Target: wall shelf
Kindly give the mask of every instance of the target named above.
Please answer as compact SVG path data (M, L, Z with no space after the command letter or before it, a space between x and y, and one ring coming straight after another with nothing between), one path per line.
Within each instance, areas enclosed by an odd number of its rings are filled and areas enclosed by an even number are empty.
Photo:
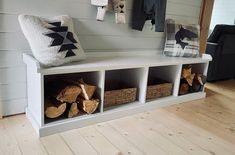
M27 78L28 100L28 106L26 112L26 114L36 130L39 136L44 136L84 126L91 124L118 118L156 108L193 100L203 98L206 96L204 91L196 93L179 96L178 95L182 66L188 64L193 64L193 70L202 72L205 76L206 75L208 64L211 60L209 56L205 55L201 58L186 58L166 57L161 55L151 56L136 56L128 57L124 56L112 57L88 57L87 60L58 67L46 68L42 68L37 61L30 55L24 54L23 57L24 61L27 65ZM85 114L77 117L67 119L61 118L52 121L44 117L44 89L47 82L49 80L60 77L61 76L81 78L86 78L87 82L94 84L98 87L96 95L100 100L99 108L96 113L89 115ZM122 80L137 88L137 97L136 101L131 103L115 106L104 108L104 94L109 80ZM150 76L155 76L166 80L173 83L173 90L171 96L150 100L146 101L146 94L148 79Z

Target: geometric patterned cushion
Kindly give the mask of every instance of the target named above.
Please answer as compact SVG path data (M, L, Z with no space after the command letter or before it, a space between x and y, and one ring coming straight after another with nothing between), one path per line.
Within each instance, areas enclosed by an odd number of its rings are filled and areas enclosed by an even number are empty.
M74 31L72 18L66 15L56 17L51 20L29 15L19 15L18 18L23 32L30 45L32 52L34 56L44 67L57 66L67 63L71 62L85 59L85 55L78 38Z

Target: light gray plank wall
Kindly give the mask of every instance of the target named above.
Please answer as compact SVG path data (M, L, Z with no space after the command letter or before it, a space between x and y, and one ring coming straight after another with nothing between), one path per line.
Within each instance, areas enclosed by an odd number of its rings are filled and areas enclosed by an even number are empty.
M157 33L152 30L150 22L147 22L144 28L143 32L135 31L130 28L130 18L133 0L127 0L127 24L121 25L115 24L114 13L107 13L104 22L99 22L95 20L96 12L96 8L90 5L90 0L11 0L0 0L0 91L0 100L3 104L3 114L7 115L24 112L24 109L26 105L26 79L25 66L22 61L22 52L30 53L30 49L20 29L17 19L18 14L24 13L25 14L30 14L50 18L57 15L63 14L67 14L73 17L76 31L78 34L81 43L86 52L103 51L124 51L128 50L132 52L136 50L160 50L163 48L164 40L164 33ZM167 9L167 18L175 19L182 22L193 23L198 23L200 11L201 0L168 0Z

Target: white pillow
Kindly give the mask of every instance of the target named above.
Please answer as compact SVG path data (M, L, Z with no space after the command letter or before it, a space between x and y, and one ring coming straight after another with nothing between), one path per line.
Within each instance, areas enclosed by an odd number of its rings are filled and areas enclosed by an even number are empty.
M164 55L169 56L174 56L179 57L177 56L184 57L198 57L199 55L199 44L200 30L200 26L195 24L187 24L177 23L173 20L167 20L166 25L166 39L164 51Z
M23 32L25 36L28 41L31 48L34 56L42 65L47 67L52 66L58 66L67 63L71 62L85 59L85 55L78 38L74 31L72 18L66 15L62 15L54 18L51 20L29 15L19 15L18 19L20 23Z

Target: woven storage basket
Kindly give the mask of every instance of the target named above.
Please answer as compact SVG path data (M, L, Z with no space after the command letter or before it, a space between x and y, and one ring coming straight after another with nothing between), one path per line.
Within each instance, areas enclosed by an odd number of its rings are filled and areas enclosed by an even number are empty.
M126 87L128 86L124 83L115 81L116 82L112 81L114 82L108 82L110 83L114 83L117 85L107 89L106 90L104 93L104 108L112 106L119 105L127 103L134 102L136 100L137 88Z
M156 78L154 80L150 80L150 81L147 87L146 99L148 100L149 99L153 99L163 97L170 96L172 93L173 84L164 80Z

